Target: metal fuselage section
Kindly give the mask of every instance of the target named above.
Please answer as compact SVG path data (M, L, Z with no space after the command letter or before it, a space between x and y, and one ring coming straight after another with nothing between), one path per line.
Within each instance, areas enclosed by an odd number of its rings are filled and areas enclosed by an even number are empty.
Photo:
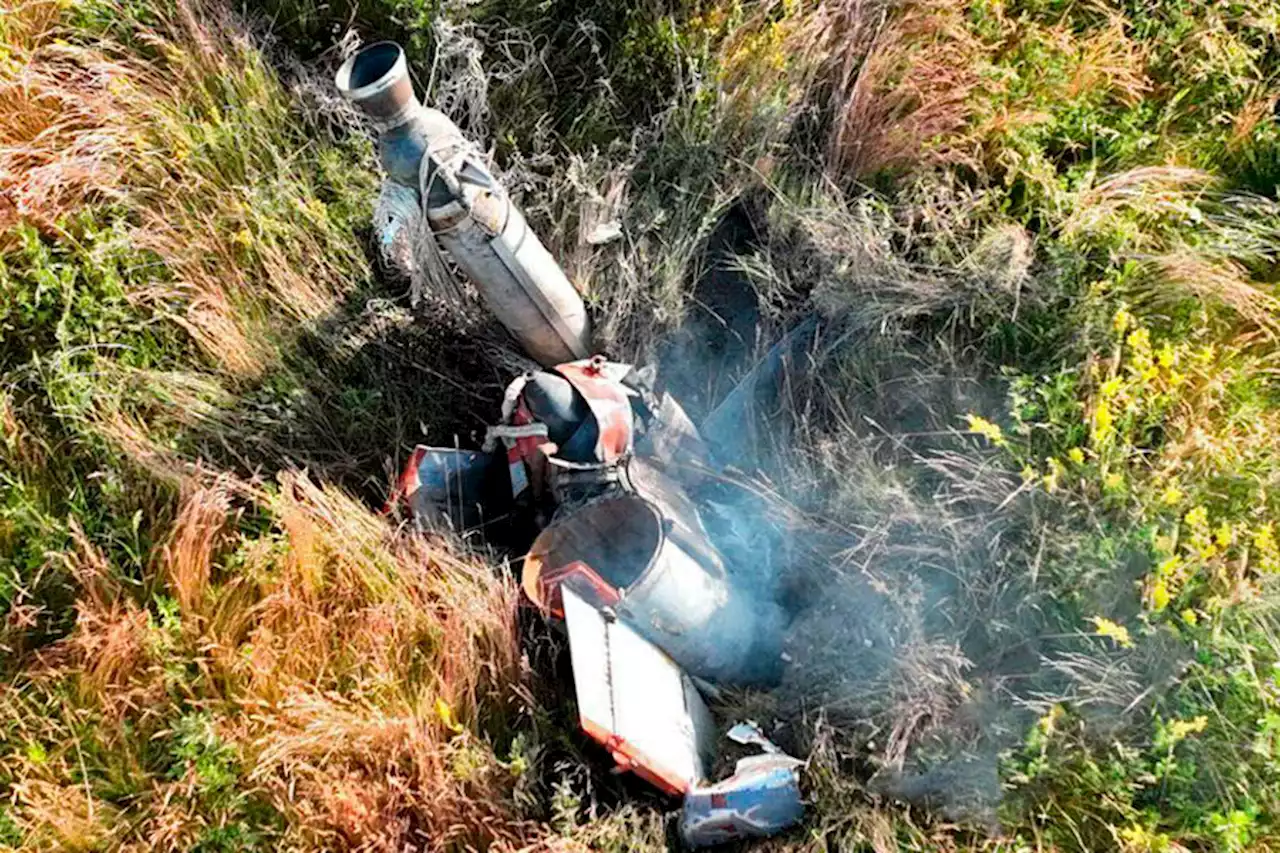
M710 717L690 676L727 683L767 683L779 675L782 613L773 601L756 599L737 588L701 520L680 473L705 463L710 454L687 416L670 395L657 396L639 371L591 355L590 327L584 302L474 147L448 117L416 100L401 47L386 41L367 47L345 62L334 81L342 94L370 117L376 127L380 160L387 176L382 198L395 200L393 219L380 225L383 250L397 239L428 240L444 249L481 295L487 307L531 357L548 369L519 376L506 390L500 422L489 428L483 450L417 447L392 497L405 499L420 523L477 529L496 517L525 513L543 527L524 559L522 585L532 603L567 625L581 724L618 762L670 793L686 796L685 840L694 846L778 830L798 818L801 809L793 759L762 758L714 787L703 784L712 742Z

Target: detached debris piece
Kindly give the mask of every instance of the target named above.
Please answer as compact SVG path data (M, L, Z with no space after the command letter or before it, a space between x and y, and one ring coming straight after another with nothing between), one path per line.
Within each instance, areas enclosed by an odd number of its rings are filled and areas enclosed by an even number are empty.
M782 754L782 750L769 740L755 723L750 721L736 723L726 733L726 737L735 742L742 745L753 745L758 746L767 754Z
M773 835L797 823L804 814L797 770L805 763L786 754L764 736L755 723L737 723L726 735L737 743L758 745L765 754L746 757L737 762L734 775L716 784L692 786L686 793L680 824L681 837L690 847L705 847L750 837L759 837Z
M522 587L547 617L565 620L582 728L609 751L619 766L686 800L681 833L695 847L779 831L802 815L796 760L782 754L754 727L734 726L731 738L760 745L766 754L739 761L735 775L714 785L706 782L715 747L714 724L695 683L769 684L780 677L782 612L774 600L735 586L688 493L712 467L712 451L674 397L655 394L653 372L590 355L590 326L582 299L526 222L476 148L444 114L417 102L401 47L386 41L366 48L344 62L334 82L373 122L386 179L378 210L379 244L388 263L410 271L415 248L443 249L471 280L493 314L543 369L519 375L505 390L499 423L489 427L481 450L418 446L398 481L390 502L405 501L418 524L474 531L502 518L526 519L541 531L524 559ZM747 408L758 385L768 385L786 361L789 344L774 351L703 427L722 454L740 445ZM589 241L604 244L622 235L619 223L596 227Z
M681 838L691 847L706 847L751 837L764 837L776 834L799 822L804 813L799 786L798 768L804 764L801 760L782 754L765 754L741 759L737 763L734 775L718 783L691 787L686 793L680 823Z
M477 529L492 518L485 512L489 507L501 506L509 501L508 471L502 470L501 461L492 454L479 451L427 447L419 445L412 452L390 500L405 500L415 518L424 520L433 519L444 521L454 530Z

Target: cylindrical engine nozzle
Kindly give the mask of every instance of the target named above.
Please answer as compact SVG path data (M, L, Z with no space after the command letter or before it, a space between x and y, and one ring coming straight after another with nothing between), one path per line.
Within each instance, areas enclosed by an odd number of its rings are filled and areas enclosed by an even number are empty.
M365 48L346 61L338 71L335 82L341 94L366 112L375 122L380 130L396 127L410 120L414 112L420 105L413 90L403 50L395 42L383 41Z
M531 600L545 612L560 616L560 584L584 581L612 607L617 617L666 653L691 675L727 683L768 684L780 678L783 613L775 603L745 595L728 577L721 557L709 540L694 508L682 494L669 501L657 494L626 493L593 501L554 521L537 538L523 561L522 585Z
M342 65L334 81L340 93L370 116L377 128L380 160L390 180L418 192L422 211L438 244L445 249L473 283L492 312L533 358L548 367L590 355L590 325L582 299L488 168L483 158L447 115L422 105L414 94L403 50L394 42L379 42L361 50Z

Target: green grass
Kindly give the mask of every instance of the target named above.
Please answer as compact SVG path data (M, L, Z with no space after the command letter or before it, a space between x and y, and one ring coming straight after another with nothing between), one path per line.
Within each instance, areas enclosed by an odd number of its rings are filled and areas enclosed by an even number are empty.
M448 442L491 418L508 372L501 340L469 319L413 306L370 260L369 214L377 182L365 129L332 99L327 80L344 30L403 41L421 81L494 152L531 219L593 306L601 345L620 358L662 358L667 374L719 371L660 341L706 321L694 297L727 210L752 222L735 264L755 288L764 339L815 310L823 327L805 370L796 370L745 499L728 486L721 502L752 514L742 553L773 555L786 594L807 603L788 640L794 663L779 691L730 696L721 711L777 722L788 748L808 758L809 818L768 849L1250 850L1280 844L1280 641L1277 629L1277 282L1280 278L1280 7L1270 0L1227 3L922 2L898 6L698 2L666 8L583 2L324 4L276 0L237 18L217 3L18 3L0 17L0 249L0 649L0 846L21 849L324 849L550 843L604 849L664 849L670 803L613 777L578 737L542 644L521 665L513 588L456 543L419 537L370 511L415 441ZM625 239L595 246L581 238L616 219Z

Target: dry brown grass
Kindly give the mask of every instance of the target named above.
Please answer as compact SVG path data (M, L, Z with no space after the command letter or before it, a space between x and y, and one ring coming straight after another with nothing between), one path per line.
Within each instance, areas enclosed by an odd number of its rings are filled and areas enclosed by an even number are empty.
M1239 150L1245 146L1252 137L1255 130L1270 116L1274 116L1280 95L1274 92L1261 94L1250 99L1235 117L1229 145L1235 150Z
M5 74L0 84L0 234L5 246L11 245L11 230L20 221L30 221L46 231L56 229L56 219L92 198L115 194L125 175L124 149L130 145L129 130L109 87L127 70L98 56L87 55L78 49L45 43L53 31L55 3L25 5L43 13L7 19L6 25L18 31L21 48L8 60L12 74Z
M1091 187L1085 186L1071 197L1071 211L1060 227L1063 237L1072 240L1107 231L1124 235L1124 240L1111 251L1140 263L1145 271L1133 297L1155 312L1169 313L1190 296L1206 305L1226 307L1245 324L1241 331L1255 332L1271 340L1277 334L1280 302L1264 285L1260 285L1246 263L1268 263L1275 252L1275 226L1264 205L1258 209L1256 198L1223 193L1217 189L1218 180L1204 171L1178 166L1140 167L1111 176ZM1194 239L1173 232L1168 223L1196 222Z
M286 536L288 555L250 554L241 579L260 577L253 594L242 594L210 620L219 634L207 639L244 711L242 738L253 745L253 778L308 834L364 849L402 849L405 843L424 843L438 850L456 841L514 840L523 825L513 817L508 788L515 781L480 738L488 717L505 715L521 677L515 618L517 592L510 579L494 577L486 566L452 555L443 543L397 534L355 500L292 475L269 501ZM253 561L272 559L272 568Z
M1072 99L1100 90L1129 106L1136 105L1153 86L1145 72L1150 47L1137 42L1129 36L1126 30L1127 21L1123 16L1099 4L1099 8L1108 15L1108 23L1081 41L1075 41L1064 26L1054 30L1063 45L1064 51L1074 53L1076 61L1065 95Z
M1217 302L1229 308L1247 323L1272 339L1280 332L1280 300L1254 283L1248 271L1237 261L1207 257L1190 249L1184 248L1156 257L1150 262L1158 283L1153 289L1153 308L1168 310L1179 297L1190 294L1205 302ZM1159 285L1173 285L1167 289Z
M99 414L95 423L95 430L114 445L127 460L156 481L174 487L180 486L192 470L192 463L157 438L143 421L137 417L117 411L107 411Z
M1083 188L1073 200L1072 211L1061 226L1061 232L1067 238L1109 227L1117 214L1138 211L1151 216L1184 212L1188 203L1214 186L1216 180L1203 170L1170 165L1137 168L1109 176L1093 186ZM1134 248L1143 248L1144 244L1138 243Z
M836 59L833 130L828 144L827 159L834 173L856 179L879 171L920 161L929 140L958 134L971 119L974 108L972 96L982 83L980 58L991 50L962 26L963 5L947 0L931 0L909 6L903 14L877 32L865 57L860 52L857 38L850 39ZM957 148L953 159L964 159Z
M160 551L150 584L176 602L180 626L160 626L115 577L100 549L78 532L76 551L64 557L81 590L75 629L23 672L19 691L0 695L0 720L50 753L36 760L10 754L3 769L15 779L15 817L31 839L46 839L49 847L90 849L129 830L150 849L184 849L217 815L199 816L201 778L194 768L177 784L154 779L123 813L92 790L74 783L82 735L68 736L80 720L99 719L93 741L126 751L138 731L163 740L186 704L212 711L218 737L233 745L244 769L238 790L267 802L287 817L289 842L309 848L377 850L452 849L459 845L515 844L542 831L522 820L511 796L517 778L495 755L486 734L514 714L523 677L516 628L517 586L442 542L397 530L355 500L297 474L283 477L278 490L212 476L188 478L168 542ZM276 536L234 536L246 509L272 517ZM173 666L186 675L174 682Z
M111 844L121 827L118 813L101 802L97 802L79 785L61 785L31 778L17 783L12 793L13 801L24 815L31 839L24 846L31 851L95 851Z
M801 199L776 201L770 215L771 245L742 267L760 291L810 291L814 307L824 315L867 329L888 330L927 316L973 327L994 316L1017 317L1021 303L1034 297L1032 270L1035 246L1025 228L992 213L990 195L957 185L938 185L903 204L890 206L870 196L847 194L834 187ZM930 227L919 228L921 219Z
M215 553L229 520L230 504L226 488L198 486L183 500L169 542L161 549L160 558L168 585L190 626L198 630L206 615L207 599Z
M964 165L982 174L1002 165L988 160L999 151L998 139L1022 126L1042 123L1052 118L1037 104L1053 100L1066 102L1100 95L1127 104L1134 104L1151 88L1145 72L1147 51L1127 35L1125 19L1104 9L1108 22L1080 35L1064 25L1046 26L1006 17L1003 5L993 4L985 10L998 36L980 36L967 18L967 5L949 0L923 0L910 3L872 33L867 32L867 11L854 3L853 24L833 52L828 73L834 84L832 95L833 121L826 154L831 172L845 180L865 179L884 169L899 170L941 165ZM1040 77L1029 95L1011 96L1006 73L996 67L999 57L1034 41L1046 52L1057 57L1067 71L1064 80L1050 79L1047 69L1026 69Z
M279 805L298 817L301 835L316 847L393 851L413 847L444 850L459 843L486 846L499 842L513 843L534 828L515 820L501 791L509 785L512 774L495 761L487 747L464 735L442 740L433 712L381 708L368 700L352 700L311 693L289 697L276 708L269 720L259 717L252 721L264 730L254 742L256 763L252 776Z
M877 18L883 7L877 0L821 0L810 4L774 2L761 3L741 22L737 23L726 33L717 48L718 92L723 99L726 115L742 127L758 119L755 112L760 108L764 95L773 94L779 97L781 119L806 97L827 71L833 55L848 56L866 48L871 33L869 23ZM709 14L720 16L722 25L726 12L721 9Z
M73 670L77 675L74 696L84 706L100 709L117 723L129 714L143 713L164 698L149 670L154 664L147 636L148 614L126 593L104 554L77 525L73 525L74 551L61 556L76 581L80 596L76 604L76 627L68 637L38 654L37 677L48 680Z
M0 393L0 460L18 470L36 470L45 466L48 460L48 449L38 436L34 434L15 400L12 391L6 390Z

